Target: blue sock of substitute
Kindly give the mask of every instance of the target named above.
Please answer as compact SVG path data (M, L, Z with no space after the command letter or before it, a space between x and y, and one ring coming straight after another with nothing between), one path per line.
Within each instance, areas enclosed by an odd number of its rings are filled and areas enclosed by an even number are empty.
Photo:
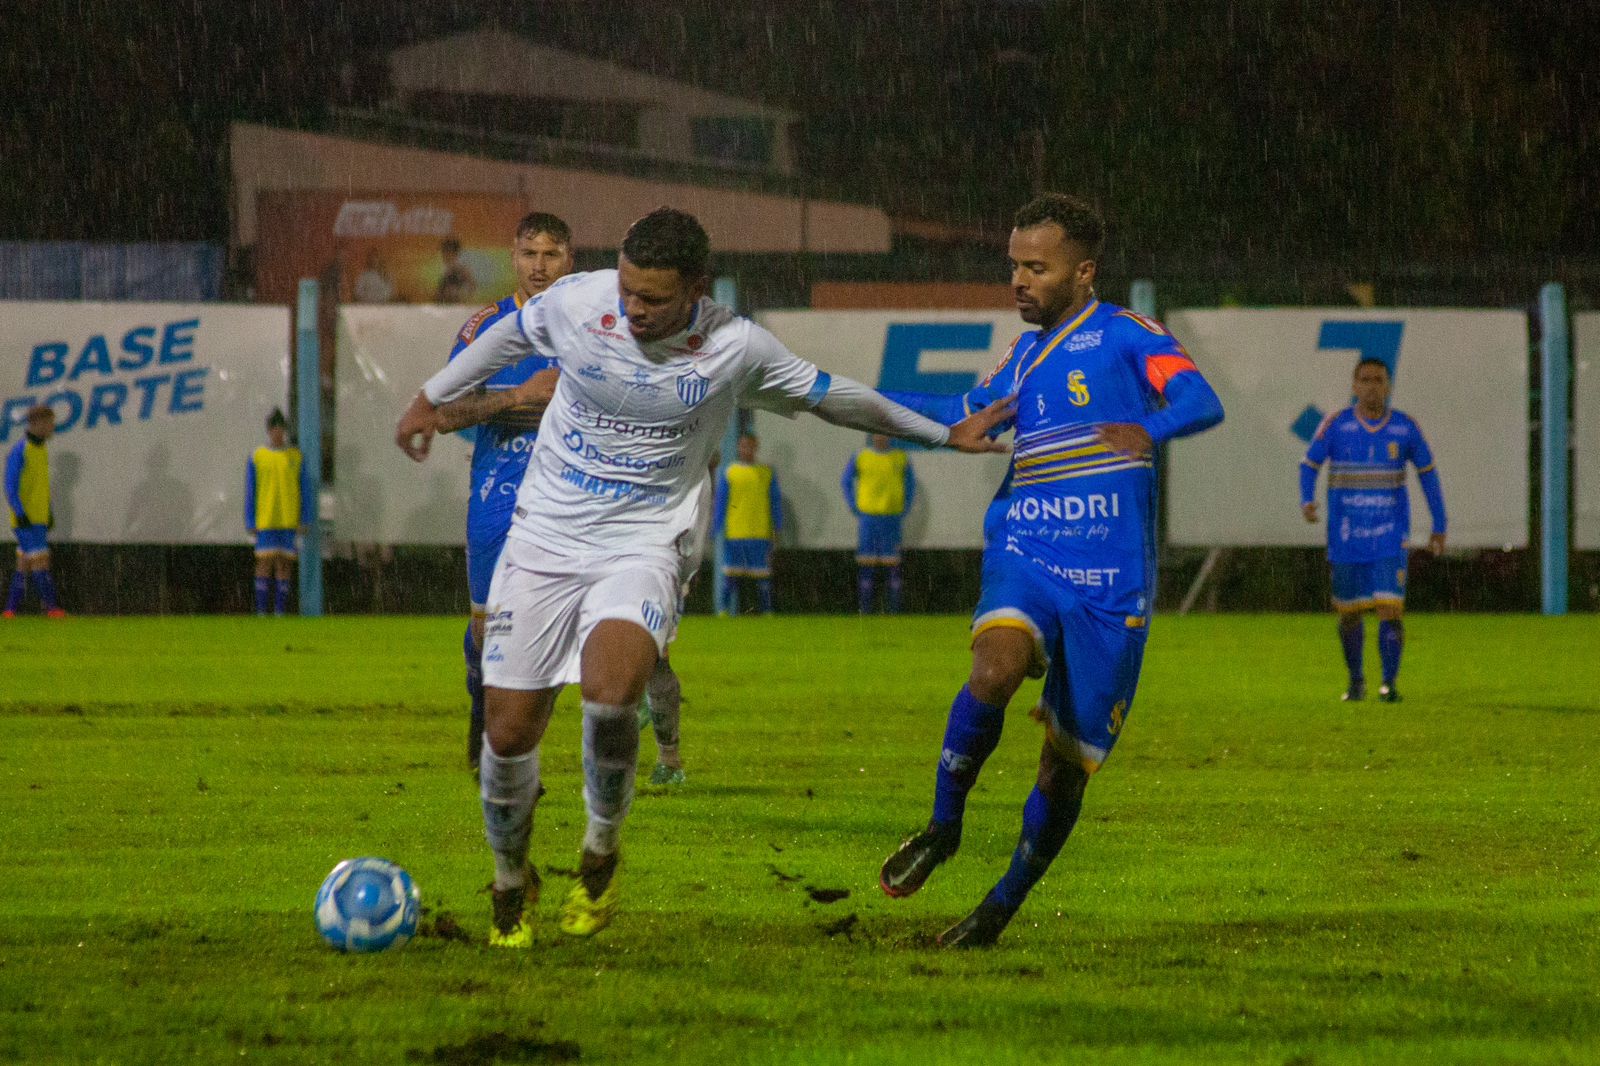
M285 614L288 606L290 593L290 582L286 579L278 579L276 583L276 590L274 606L275 613L279 615Z
M5 610L13 613L21 607L25 594L27 582L27 577L19 570L12 573L5 606Z
M861 614L871 613L875 603L875 587L874 568L869 566L859 566L857 574L858 609Z
M463 649L466 666L466 686L470 702L470 727L472 736L481 738L484 726L484 696L481 649L473 637L472 626L469 621L463 643Z
M902 572L899 565L895 565L888 568L887 590L888 594L888 610L893 613L899 613L901 609L903 588Z
M35 570L32 575L35 590L39 596L43 607L46 611L55 610L59 607L58 597L56 587L51 574L48 570Z
M1057 856L1073 829L1081 809L1082 791L1074 788L1069 795L1049 797L1035 785L1025 804L1022 833L1008 869L990 894L995 901L1013 911L1017 909Z
M1338 629L1340 641L1350 679L1354 683L1364 680L1363 657L1365 626L1363 618L1357 615L1352 625L1341 619Z
M265 615L268 611L272 585L272 579L267 577L255 577L255 612L259 615Z
M1399 671L1404 641L1403 623L1398 620L1380 620L1378 630L1378 642L1382 667L1383 684L1392 685L1396 679Z
M766 578L757 580L757 587L760 607L763 614L771 614L773 609L772 596L772 581Z
M739 612L739 583L738 578L731 576L726 576L723 584L724 600L724 606L728 614L736 616Z
M975 783L984 763L997 747L1004 725L1004 708L979 702L964 685L953 701L949 714L940 761L936 773L935 799L932 819L935 823L959 825L963 817L968 794Z

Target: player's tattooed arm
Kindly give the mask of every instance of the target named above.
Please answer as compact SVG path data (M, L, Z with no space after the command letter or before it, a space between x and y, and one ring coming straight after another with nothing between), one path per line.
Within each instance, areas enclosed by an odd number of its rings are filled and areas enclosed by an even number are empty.
M540 371L514 389L490 391L481 390L439 406L436 412L438 432L451 432L491 421L502 422L519 429L535 428L552 398L560 372L552 368Z

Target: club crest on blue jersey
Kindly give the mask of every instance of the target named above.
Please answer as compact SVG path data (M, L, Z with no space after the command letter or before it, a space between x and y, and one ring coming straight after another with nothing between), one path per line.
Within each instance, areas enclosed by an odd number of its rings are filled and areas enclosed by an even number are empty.
M709 391L710 381L692 370L676 378L676 391L679 398L686 407L692 408L704 400Z

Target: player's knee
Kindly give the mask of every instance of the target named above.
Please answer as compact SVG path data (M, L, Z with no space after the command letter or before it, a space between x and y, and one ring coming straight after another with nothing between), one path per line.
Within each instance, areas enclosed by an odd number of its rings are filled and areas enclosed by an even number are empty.
M1388 622L1399 621L1403 615L1403 604L1397 603L1380 603L1375 608L1378 620Z
M1341 629L1351 629L1361 626L1364 610L1340 608L1338 612L1338 624Z
M1053 800L1075 800L1081 797L1086 788L1090 774L1080 761L1068 759L1047 738L1042 751L1037 780L1040 791Z
M980 702L994 706L1005 706L1020 686L1026 675L1027 660L1001 656L977 656L974 660L968 683L969 690Z

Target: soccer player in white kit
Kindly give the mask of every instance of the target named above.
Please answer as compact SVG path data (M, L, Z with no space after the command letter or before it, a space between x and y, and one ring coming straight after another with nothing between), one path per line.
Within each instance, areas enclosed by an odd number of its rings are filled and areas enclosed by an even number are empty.
M569 275L489 328L425 385L397 425L396 442L418 461L428 454L437 406L458 398L499 369L537 352L560 359L561 377L536 440L505 548L491 583L485 644L486 740L480 767L486 834L495 858L492 946L530 947L538 883L527 868L533 811L539 790L539 746L560 687L577 682L582 688L586 829L577 882L561 907L560 930L570 935L592 936L616 911L619 830L631 804L639 742L636 708L675 621L682 570L693 548L707 463L738 403L790 415L806 410L842 426L975 453L1005 450L987 435L1011 414L1004 401L947 428L893 403L857 382L830 375L794 355L766 330L707 298L709 243L693 215L663 207L633 223L624 239L617 269Z

